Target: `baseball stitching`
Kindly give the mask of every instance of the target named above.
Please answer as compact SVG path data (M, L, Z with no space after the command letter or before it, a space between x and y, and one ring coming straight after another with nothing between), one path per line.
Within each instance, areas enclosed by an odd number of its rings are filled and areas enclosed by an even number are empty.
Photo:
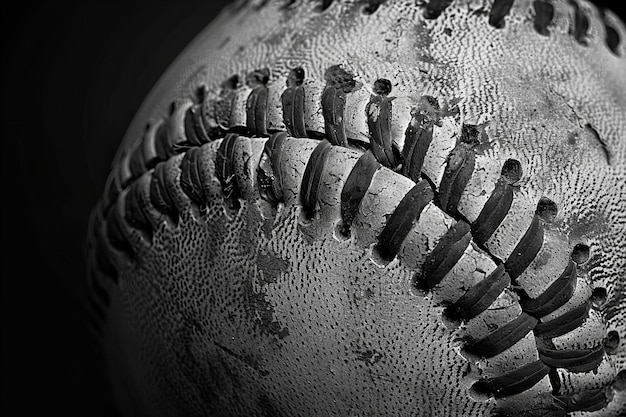
M101 273L116 284L119 272L128 269L150 244L161 221L176 228L181 211L192 205L196 217L201 220L209 201L223 201L225 211L235 217L245 200L261 200L270 208L268 218L278 215L277 208L288 203L300 207L301 224L329 221L327 197L334 192L339 222L328 226L334 239L352 239L371 247L371 260L382 268L397 259L401 261L410 257L403 252L411 232L426 221L442 223L429 228L435 245L415 268L413 281L416 291L433 296L444 308L445 320L458 328L463 323L462 353L468 358L508 358L517 366L503 370L496 360L472 386L476 394L495 397L502 413L512 412L506 398L532 389L543 380L550 381L553 402L533 415L564 415L571 412L600 410L607 405L616 374L606 363L620 337L615 332L609 334L597 310L606 294L600 287L592 290L584 275L576 273L594 249L581 242L572 244L550 225L559 210L556 204L544 196L529 204L523 193L525 172L519 160L503 160L498 172L480 164L485 144L483 126L460 123L454 102L440 102L430 95L412 99L394 96L393 79L374 79L366 89L354 75L337 65L327 68L324 80L307 77L303 67L293 67L286 78L275 77L268 68L254 69L244 77L234 76L224 81L218 90L199 89L194 99L173 102L168 117L148 125L143 137L124 153L108 179L104 197L92 216L90 256L93 260L90 282L97 320L104 320L108 293L94 276ZM372 209L372 182L378 177L395 179L403 193L388 203L386 221L376 225L365 213ZM480 252L494 267L481 281L460 285L450 281L450 271L473 252ZM535 31L547 36L554 11L550 2L535 1ZM490 25L502 29L514 0L495 0L486 18ZM559 373L581 373L595 370L604 376L582 388L564 385ZM572 36L583 45L589 20L573 1L575 15ZM453 1L420 3L425 19L437 19ZM618 33L607 25L607 47L617 54ZM373 15L384 1L370 1L363 11ZM477 197L473 192L490 183L491 193ZM504 315L490 309L515 301ZM242 156L258 162L252 171ZM544 252L553 255L550 265L542 261ZM332 2L322 2L321 13ZM490 322L489 330L478 322Z

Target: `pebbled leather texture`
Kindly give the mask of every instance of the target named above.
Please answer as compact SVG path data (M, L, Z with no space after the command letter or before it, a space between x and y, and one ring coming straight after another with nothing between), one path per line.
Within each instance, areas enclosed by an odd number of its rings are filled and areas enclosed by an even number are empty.
M302 1L241 1L226 9L179 57L143 104L122 143L101 200L91 218L88 280L93 304L95 336L100 340L114 393L125 416L175 416L618 416L626 410L626 28L615 16L582 0Z

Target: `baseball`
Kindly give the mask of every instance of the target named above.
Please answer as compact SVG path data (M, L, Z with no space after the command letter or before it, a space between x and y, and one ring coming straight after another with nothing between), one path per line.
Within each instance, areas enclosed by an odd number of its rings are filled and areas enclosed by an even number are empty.
M87 277L94 333L106 361L107 374L117 405L125 416L220 416L605 417L626 415L626 27L613 13L583 0L251 0L232 3L179 55L144 102L123 139L90 222Z

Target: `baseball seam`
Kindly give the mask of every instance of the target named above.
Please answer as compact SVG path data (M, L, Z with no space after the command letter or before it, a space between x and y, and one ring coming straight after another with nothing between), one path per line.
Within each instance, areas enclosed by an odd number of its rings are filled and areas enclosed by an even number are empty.
M586 372L597 368L610 350L603 344L583 349L557 349L550 340L579 328L589 316L592 299L562 311L576 290L577 264L587 260L580 252L590 251L586 246L574 247L565 271L538 296L530 297L517 279L537 256L544 242L544 227L556 214L557 206L547 198L542 198L527 229L509 255L502 259L491 252L486 244L509 213L517 184L523 174L519 161L506 160L492 193L476 218L472 222L459 211L459 199L472 178L480 126L462 124L459 140L450 152L439 184L423 170L423 162L433 138L433 130L442 118L454 115L454 106L441 108L436 99L426 96L411 111L401 151L392 133L394 118L390 82L384 78L376 80L363 116L370 134L368 143L356 141L346 132L345 117L348 96L355 88L354 77L338 66L327 69L326 83L318 93L323 127L313 133L303 68L294 68L287 79L286 88L280 96L284 131L270 127L268 109L274 105L269 92L270 72L265 68L248 74L245 89L240 88L237 76L227 80L217 94L201 89L193 102L173 104L169 118L149 125L143 138L123 158L107 181L105 200L91 218L91 255L98 270L115 282L119 271L132 262L135 255L127 230L129 226L139 231L146 242L150 243L156 224L152 210L162 213L175 227L181 209L169 190L179 187L194 203L202 205L211 197L202 186L203 174L211 170L221 185L223 198L228 210L238 211L240 198L235 157L236 142L245 136L268 137L258 169L258 186L260 197L273 204L280 204L283 192L279 166L284 142L299 137L315 138L319 144L308 159L302 181L300 199L304 217L314 221L319 205L317 194L330 150L334 147L360 147L362 155L350 172L341 192L341 234L348 237L362 200L376 171L383 167L411 179L416 184L402 199L387 221L374 249L383 262L389 262L396 257L408 232L426 205L431 201L456 221L428 255L420 272L414 278L415 287L432 291L451 270L472 242L496 262L498 268L447 307L444 313L452 320L469 320L487 309L506 288L519 295L522 314L485 337L465 341L464 350L471 355L490 357L509 349L532 331L536 337L539 359L499 376L481 379L474 385L476 390L500 398L526 391L549 374L552 382L557 367L574 372ZM554 382L555 408L563 412L599 409L608 403L606 388L594 390L578 401L559 393L559 382ZM534 1L538 17L533 24L538 33L547 34L551 13L549 3ZM96 279L91 278L97 317L103 320L108 295ZM495 1L488 23L500 28L513 1ZM202 160L201 147L221 138L214 165ZM165 162L184 152L180 167L180 178L175 182L166 171ZM451 2L429 2L424 11L425 18L436 18ZM572 35L584 45L585 19L576 8L576 25ZM243 123L232 125L233 110L244 97ZM616 53L617 44L612 37L606 44ZM555 317L549 316L558 310L562 312Z

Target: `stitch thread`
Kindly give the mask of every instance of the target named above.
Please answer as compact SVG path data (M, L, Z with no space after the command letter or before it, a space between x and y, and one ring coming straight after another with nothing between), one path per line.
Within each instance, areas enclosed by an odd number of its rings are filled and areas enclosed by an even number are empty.
M434 193L428 181L421 179L423 162L433 138L433 128L439 121L431 114L415 109L405 135L405 146L400 155L390 137L392 108L391 85L388 80L378 79L366 111L371 140L369 150L364 152L352 169L341 191L341 232L348 235L374 175L383 165L393 169L402 164L401 172L417 184L404 196L387 221L374 249L384 261L391 261L397 256L407 235L431 200L449 214L457 217L459 200L474 171L476 146L480 128L463 124L460 141L450 153L438 191ZM157 162L171 158L181 144L173 143L167 120L148 129L141 143L126 156L127 171L120 170L109 177L106 189L109 204L119 202L108 210L106 220L98 219L105 227L96 239L95 251L97 267L117 281L117 266L104 242L110 242L115 249L133 256L133 248L124 231L129 226L145 232L151 238L153 225L147 208L149 204L176 223L179 212L169 190L173 185L165 171L165 165ZM523 294L520 303L523 313L480 340L470 340L464 348L467 353L489 358L507 350L532 331L541 340L557 337L578 328L588 316L590 301L546 323L540 320L567 303L575 291L577 264L586 262L590 248L581 244L574 248L572 259L562 274L538 297L531 299ZM235 172L235 150L239 135L227 132L230 105L220 101L213 103L214 115L203 115L203 104L193 104L185 110L182 123L189 149L185 149L181 164L180 188L195 203L202 206L208 198L202 187L200 146L211 141L214 135L225 134L216 154L215 174L221 183L224 200L238 209L239 189ZM472 238L483 246L503 222L512 205L514 184L522 177L519 161L507 160L503 166L501 177L477 218L471 225L459 218L426 257L421 272L414 277L415 286L429 290L434 289L462 257ZM447 316L456 320L470 320L486 310L520 275L536 257L543 244L543 221L552 221L557 213L556 204L542 197L530 226L509 257L484 279L473 286L444 310ZM335 66L328 70L321 102L328 140L320 141L308 160L303 177L300 197L306 218L313 219L318 208L318 191L328 155L333 146L350 146L343 124L345 96L356 87L353 76ZM258 186L261 197L275 204L282 202L281 160L283 146L289 135L305 137L303 70L299 67L292 70L281 98L286 131L274 133L266 142L257 171ZM479 380L474 387L499 398L530 389L553 369L562 367L576 373L596 369L602 360L605 346L592 349L554 349L546 346L539 349L539 360L497 377ZM254 81L246 103L246 127L252 135L266 136L267 80L262 76L260 82ZM148 169L153 169L147 194L143 192L139 181L127 185ZM230 104L236 77L223 85L222 99ZM568 410L589 405L559 398ZM209 117L225 123L219 129L210 128ZM501 20L508 3L498 1ZM558 376L550 375L558 393ZM595 396L588 407L595 407L599 404ZM540 20L543 30L547 25L543 16ZM433 109L439 110L437 102L433 99ZM126 187L129 192L120 197Z

